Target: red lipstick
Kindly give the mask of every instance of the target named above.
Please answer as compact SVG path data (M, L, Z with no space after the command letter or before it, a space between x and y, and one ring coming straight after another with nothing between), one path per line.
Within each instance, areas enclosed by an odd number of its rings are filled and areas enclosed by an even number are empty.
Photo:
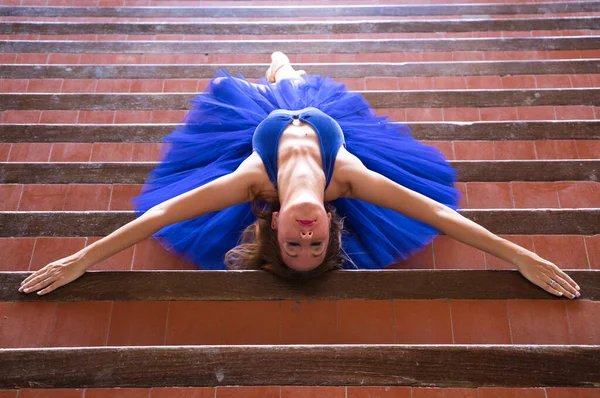
M313 220L297 220L297 221L301 226L305 227L309 227L315 224L315 221Z

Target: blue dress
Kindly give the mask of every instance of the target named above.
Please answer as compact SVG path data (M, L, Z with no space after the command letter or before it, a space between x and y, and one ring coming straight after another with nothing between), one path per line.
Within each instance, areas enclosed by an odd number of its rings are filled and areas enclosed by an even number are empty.
M407 125L395 123L384 117L377 117L361 94L347 90L345 86L327 77L312 75L302 78L281 80L276 84L269 84L263 79L254 85L241 76L234 77L221 69L212 79L204 93L191 100L192 108L174 131L163 139L158 166L149 175L140 195L133 199L136 216L140 216L153 206L232 172L256 149L265 163L269 178L276 183L276 168L269 164L278 141L272 143L270 155L263 153L269 150L269 145L253 145L254 134L260 124L273 112L286 118L303 115L303 121L310 121L310 108L315 108L329 116L341 129L347 150L361 160L366 167L387 177L399 184L455 209L460 199L460 191L453 187L456 180L456 172L437 148L425 145L413 138ZM433 227L390 210L355 199L341 198L331 202L344 219L343 248L359 269L382 269L423 249L439 232ZM153 235L165 248L204 269L223 270L225 253L237 244L243 230L255 220L249 202L164 227ZM329 181L337 151L327 151L320 136L324 170ZM303 111L298 113L282 112L276 110Z

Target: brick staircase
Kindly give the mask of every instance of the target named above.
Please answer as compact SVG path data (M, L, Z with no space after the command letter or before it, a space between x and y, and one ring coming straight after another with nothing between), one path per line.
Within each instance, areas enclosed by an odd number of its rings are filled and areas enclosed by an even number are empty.
M411 0L218 1L94 0L0 0L0 351L0 398L62 397L93 398L229 397L600 398L600 26L599 1L521 2L442 0L417 5ZM385 271L339 271L307 286L293 285L261 272L195 272L193 266L169 254L156 242L148 239L99 264L78 281L42 298L16 292L27 273L89 245L134 218L130 201L159 157L160 143L187 111L187 101L203 89L219 67L254 80L264 74L271 51L284 50L298 69L330 76L363 93L378 113L411 126L415 137L439 148L458 170L464 215L562 267L581 285L582 298L576 300L556 299L523 279L512 265L442 235L418 255Z

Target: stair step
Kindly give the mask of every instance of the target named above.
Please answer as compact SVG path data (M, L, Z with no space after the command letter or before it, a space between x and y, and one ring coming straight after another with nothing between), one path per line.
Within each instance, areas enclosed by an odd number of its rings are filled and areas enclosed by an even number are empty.
M144 182L147 176L156 166L156 162L129 162L102 163L98 162L82 163L77 162L69 163L46 163L9 162L0 164L0 184L67 184L71 183L94 184L140 184ZM597 180L600 169L600 160L540 160L526 161L510 160L480 161L450 161L451 165L458 171L458 181L465 182L481 181L492 182L525 181L578 181Z
M501 141L524 140L600 140L600 121L568 120L570 121L520 121L459 123L445 122L423 123L408 123L414 138L421 140L450 140L454 141L469 140L497 140ZM146 124L109 125L95 124L4 124L0 125L0 142L28 142L93 143L98 142L131 143L161 143L164 136L168 135L178 125L173 123L156 125Z
M170 18L263 18L267 16L271 18L332 17L363 16L387 17L394 16L449 15L535 14L598 12L597 3L593 1L568 1L566 2L499 4L436 4L414 5L347 5L343 7L322 5L300 6L244 6L234 7L230 6L222 7L215 6L203 7L143 7L30 7L26 6L16 7L0 7L0 16L65 17L155 18L159 17Z
M222 40L184 41L109 41L63 40L0 40L0 53L89 53L128 54L151 53L188 54L269 54L284 47L289 54L335 54L412 52L433 51L441 52L454 51L485 51L592 50L596 51L600 46L600 37L533 37L511 38L471 38L399 39L317 40ZM259 62L265 62L262 56Z
M561 74L594 74L600 70L600 59L586 59L584 60L540 60L518 61L449 62L381 63L374 64L354 63L299 63L293 65L298 69L304 69L313 74L325 75L336 78L390 77L449 76L491 76ZM204 65L88 65L0 65L0 75L2 79L211 79L219 69L233 70L249 79L262 77L268 65L264 64L255 65L235 64L206 64Z
M600 209L510 209L472 210L461 210L461 214L497 234L558 234L591 235L600 233ZM0 237L53 236L86 236L107 235L123 225L135 219L134 212L119 211L49 212L0 212Z
M302 346L273 346L144 347L9 349L0 351L0 366L6 370L0 382L0 388L24 388L32 385L49 388L102 387L141 387L243 385L399 385L430 387L475 387L486 386L519 387L597 387L600 376L600 347L594 346L443 346L370 345L332 346L306 345Z
M579 88L573 89L471 90L379 91L359 91L373 108L432 107L474 107L536 106L553 105L600 105L600 88ZM188 101L196 95L184 94L161 93L149 94L143 93L131 94L11 94L0 94L0 110L34 109L39 110L116 110L120 109L143 110L163 109L176 110L184 110L189 108Z
M66 302L89 301L222 301L297 300L309 298L313 300L422 300L449 299L488 300L522 299L547 300L560 299L544 291L523 278L518 271L501 270L353 270L333 272L319 279L305 284L289 282L262 271L103 271L89 272L78 280L46 296L29 295L18 292L19 283L30 274L21 272L0 272L0 302ZM600 270L570 270L566 273L581 286L582 297L577 300L600 301Z
M188 22L169 23L163 22L92 23L86 22L0 22L0 34L33 34L54 35L77 34L130 34L134 35L163 34L262 35L333 34L373 34L407 32L461 32L484 31L520 31L545 30L598 29L600 17L588 17L526 18L487 19L457 19L386 21L357 22L353 21L312 21L290 22L269 21L247 22L204 22L200 23Z

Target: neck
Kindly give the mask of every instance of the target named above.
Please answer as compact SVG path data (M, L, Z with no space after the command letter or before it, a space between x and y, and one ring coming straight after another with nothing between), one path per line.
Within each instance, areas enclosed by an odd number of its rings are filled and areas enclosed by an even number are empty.
M279 168L278 183L278 194L282 209L288 207L301 203L305 203L309 202L321 205L324 203L325 180L322 169L315 167L305 160L299 159L299 161L291 161L283 165Z

